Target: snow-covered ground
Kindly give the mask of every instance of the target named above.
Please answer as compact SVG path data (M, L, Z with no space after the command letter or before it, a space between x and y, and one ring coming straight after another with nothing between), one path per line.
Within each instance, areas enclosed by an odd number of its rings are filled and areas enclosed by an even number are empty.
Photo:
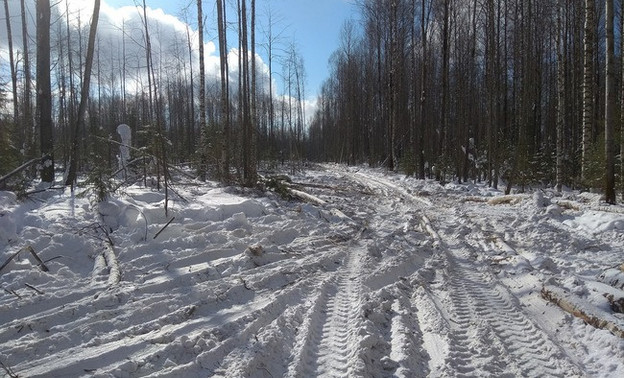
M624 316L612 312L603 293L621 294L622 290L597 281L604 270L624 264L624 208L601 206L598 196L568 192L560 196L548 191L507 196L479 184L441 185L365 168L323 165L291 177L298 199L287 201L272 193L260 193L196 182L179 183L166 215L163 194L137 186L127 188L107 202L95 206L88 198L72 197L69 192L46 193L19 203L11 193L0 192L0 265L29 244L50 270L44 273L26 249L0 271L0 375L26 377L72 377L217 376L250 377L368 376L372 377L467 376L624 376L624 340L608 330L595 328L541 297L543 285L559 292L590 314L597 314L624 330ZM612 269L604 281L619 279L618 269Z

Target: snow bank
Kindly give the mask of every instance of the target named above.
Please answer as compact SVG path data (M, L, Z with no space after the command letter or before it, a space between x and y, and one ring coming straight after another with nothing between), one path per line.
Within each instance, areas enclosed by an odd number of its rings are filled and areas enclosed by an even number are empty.
M570 227L594 234L607 232L608 231L612 231L624 232L624 214L608 213L600 211L593 211L589 210L562 222Z

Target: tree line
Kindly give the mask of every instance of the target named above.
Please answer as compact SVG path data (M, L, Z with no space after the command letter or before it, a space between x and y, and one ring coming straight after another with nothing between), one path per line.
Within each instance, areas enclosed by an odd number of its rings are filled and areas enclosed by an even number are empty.
M3 62L0 72L0 100L3 109L0 120L0 176L27 161L37 160L41 181L52 183L56 171L64 171L63 184L74 185L81 173L93 172L100 176L113 174L118 166L117 126L124 122L132 129L133 153L141 163L148 161L159 187L167 187L169 165L188 165L203 179L209 177L250 186L256 185L259 162L275 164L280 159L303 159L305 79L304 65L296 45L284 41L282 27L269 9L258 27L255 0L215 1L190 0L181 11L187 25L186 36L176 35L169 52L164 54L162 44L152 45L153 40L162 41L160 27L151 17L145 1L135 2L137 17L114 24L120 37L118 41L108 40L98 24L99 1L95 2L91 14L78 13L64 0L52 3L48 0L20 0L22 44L15 44L12 36L20 14L10 12L10 1L3 0L10 62ZM219 70L211 74L206 59L204 35L209 27L218 35ZM261 63L258 48L268 57L268 71ZM275 74L281 78L282 88L276 88ZM274 61L279 61L282 71L275 73ZM262 41L258 42L256 29L262 30ZM216 11L216 15L206 15L204 8ZM36 20L34 31L28 21L29 17ZM189 24L197 24L197 31L191 30ZM217 24L205 24L213 17Z
M560 189L564 186L583 189L602 188L608 202L615 203L617 187L624 192L621 154L623 139L624 96L622 54L624 41L622 37L624 2L585 0L359 0L360 20L344 24L339 48L332 57L330 74L323 87L309 132L309 150L315 159L357 164L381 165L423 178L429 176L442 181L486 180L493 188L504 182L508 186L548 185Z
M42 181L52 182L55 167L65 170L65 184L73 185L79 172L111 173L117 165L116 128L121 122L130 125L138 162L148 161L159 185L167 186L169 165L189 164L201 178L212 177L253 187L257 181L259 165L303 159L383 166L422 178L433 177L442 182L480 180L494 187L540 185L586 189L602 188L607 202L615 203L617 190L624 192L624 166L622 160L624 124L623 1L567 0L358 0L359 19L344 24L340 45L331 58L328 79L324 82L310 124L305 124L305 67L294 43L285 46L270 11L261 22L263 42L257 42L256 0L190 1L182 11L188 25L191 13L196 12L197 33L187 27L185 36L177 36L173 54L164 57L162 45L152 46L151 40L162 32L151 21L144 2L136 6L139 22L120 22L121 42L117 47L97 33L97 3L88 22L80 22L89 15L72 13L67 1L36 0L36 31L28 30L29 3L21 0L21 47L12 44L9 0L4 0L10 68L0 71L2 108L14 110L0 116L0 175L28 160L38 160ZM218 38L219 70L214 76L207 75L203 40L207 3L216 14L215 27ZM273 63L281 61L282 94L277 95ZM258 48L263 50L269 69L259 68Z

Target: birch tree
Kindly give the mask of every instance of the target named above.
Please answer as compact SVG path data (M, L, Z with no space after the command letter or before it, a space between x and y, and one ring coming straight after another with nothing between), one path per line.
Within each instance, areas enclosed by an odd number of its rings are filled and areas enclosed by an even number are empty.
M594 120L594 86L595 80L594 63L595 23L595 0L585 0L585 15L584 30L583 49L584 53L583 58L583 89L582 142L581 181L583 185L586 185L588 178L589 155L593 138Z

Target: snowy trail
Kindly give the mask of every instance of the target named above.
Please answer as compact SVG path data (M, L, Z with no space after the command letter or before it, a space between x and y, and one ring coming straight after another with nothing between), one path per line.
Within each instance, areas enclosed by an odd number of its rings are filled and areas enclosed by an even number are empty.
M537 327L518 305L518 301L486 270L471 260L475 258L467 248L456 244L456 240L449 240L443 237L448 252L445 290L449 293L450 305L450 351L446 362L452 374L476 374L482 370L496 376L508 375L515 376L570 376L581 375L574 363L555 343L550 336Z
M562 215L535 205L530 195L520 195L501 205L488 204L488 188L466 193L466 186L442 188L435 182L414 180L373 169L326 165L301 174L293 181L301 201L285 201L269 194L254 197L212 188L208 194L194 186L184 195L193 201L172 206L175 219L156 239L148 239L172 218L161 213L162 195L142 188L133 188L126 199L117 200L116 208L132 210L117 214L118 228L112 233L122 274L119 285L106 286L106 270L97 264L101 249L80 231L97 221L85 203L75 205L82 211L77 217L69 198L59 195L48 208L23 208L16 236L27 239L44 258L65 255L50 262L48 274L35 270L27 259L15 262L0 277L3 290L0 297L0 362L18 376L221 377L342 377L539 376L552 377L624 375L624 341L575 319L538 296L545 281L562 282L583 295L593 295L580 278L597 276L603 267L623 262L624 235L618 229L620 207L607 213L574 197L569 202L589 209ZM584 216L606 232L586 228ZM6 257L16 246L0 244ZM135 220L138 208L143 215Z
M358 248L350 248L349 254L344 269L340 271L334 288L330 291L330 295L321 311L326 313L320 334L316 343L312 347L315 352L316 362L311 364L316 365L315 375L320 376L336 377L357 375L357 371L361 369L357 366L357 355L352 355L357 351L352 349L352 345L356 345L356 334L359 311L361 285L359 271L357 263L360 251Z
M371 179L367 177L367 182L373 182L384 195L394 194L408 200L415 205L420 205L423 213L436 223L433 230L429 230L432 238L441 238L442 242L439 257L444 267L441 279L445 283L437 285L441 290L433 295L439 296L436 301L446 309L439 314L448 322L447 346L448 350L445 365L439 373L452 376L468 376L486 374L496 376L581 376L580 371L573 359L568 356L547 333L543 332L520 307L519 302L488 270L478 259L485 252L477 250L466 241L467 237L479 240L478 247L483 247L488 237L481 232L479 226L446 210L443 206L432 207L431 202L412 195L404 189L399 189L396 185L381 178ZM463 224L448 221L461 219Z

